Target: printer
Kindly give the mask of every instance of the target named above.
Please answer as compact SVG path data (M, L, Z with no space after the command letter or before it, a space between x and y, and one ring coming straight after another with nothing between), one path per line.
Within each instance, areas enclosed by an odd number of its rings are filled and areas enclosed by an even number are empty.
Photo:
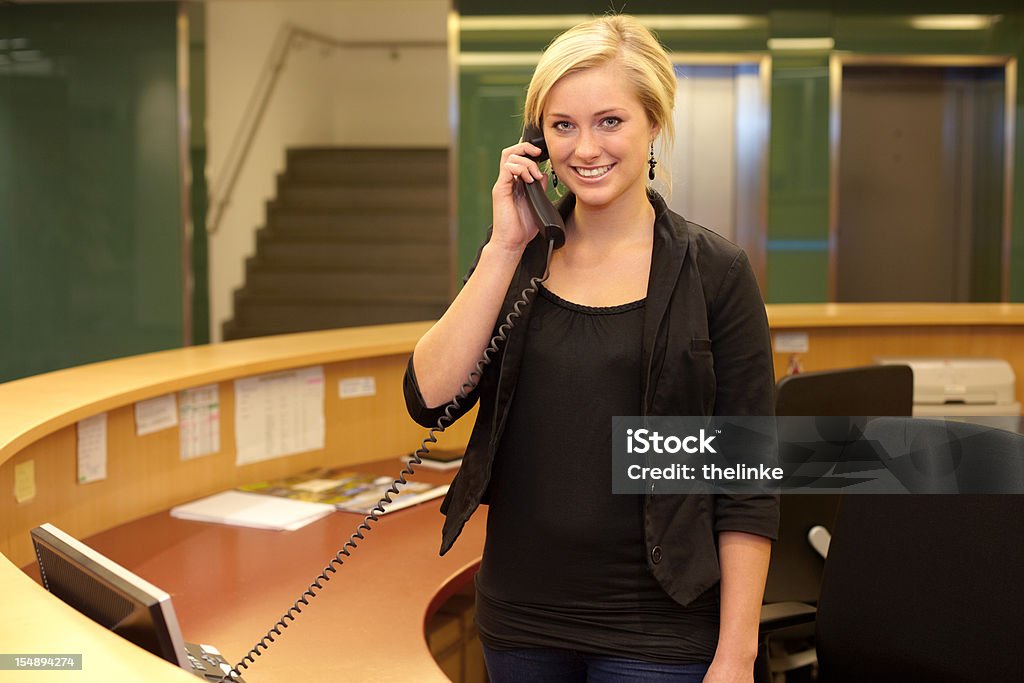
M1021 404L1015 400L1015 374L1008 362L1002 359L969 357L879 357L874 360L879 364L897 364L910 366L913 373L913 416L1021 416Z

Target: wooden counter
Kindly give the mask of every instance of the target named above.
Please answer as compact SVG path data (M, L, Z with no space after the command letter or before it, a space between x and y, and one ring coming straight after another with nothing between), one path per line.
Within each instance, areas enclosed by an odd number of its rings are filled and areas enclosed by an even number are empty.
M57 371L0 385L0 462L4 462L28 444L88 416L186 388L226 381L241 377L307 366L398 355L407 358L420 336L431 326L429 322L355 328L269 337L192 347L119 359Z
M1024 405L1024 304L791 304L767 306L769 321L773 334L773 348L778 333L806 333L809 350L797 354L803 372L872 364L880 356L989 357L1005 359L1012 367L1016 376L1016 400ZM775 370L777 379L785 375L793 354L775 352Z
M293 565L276 556L262 557L246 532L202 525L203 531L182 531L184 522L163 518L171 506L244 483L283 476L320 464L346 465L390 458L416 448L425 432L407 418L401 393L401 375L416 340L429 326L426 322L281 336L174 350L69 369L0 385L0 599L9 608L0 633L5 653L87 653L85 672L33 672L32 681L196 680L104 631L49 596L18 568L33 561L28 529L48 520L79 538L95 540L117 554L117 538L148 538L140 529L156 528L198 564L217 561L240 571L240 591L265 592L267 599L237 604L242 594L193 593L193 585L180 583L181 573L163 563L162 538L137 542L125 563L176 596L186 638L211 642L224 650L228 659L238 658L301 591L285 576ZM363 626L304 635L298 624L247 676L250 681L285 680L285 671L301 672L302 680L436 680L440 675L422 639L423 620L435 600L467 577L482 547L481 515L446 558L437 558L440 518L435 509L397 512L391 533L386 523L368 541L363 569L354 558L349 579L361 583L357 600L346 607L347 592L339 579L314 609L327 618L309 616L309 627L327 625L338 613ZM877 355L992 356L1009 360L1018 377L1017 400L1024 401L1024 305L955 304L774 305L767 308L773 332L807 333L808 351L798 354L805 371L870 364ZM326 427L325 449L237 467L235 463L234 379L314 365L324 366ZM178 453L178 429L135 435L133 402L201 385L218 384L220 394L221 446L219 453L183 462ZM108 475L105 481L79 485L76 476L76 422L101 412L108 412ZM351 531L334 515L285 539L302 546L303 533L343 542ZM32 459L35 469L37 497L17 504L13 492L15 466ZM376 396L341 400L337 383L343 378L372 376L376 381ZM466 442L471 420L462 420L438 447L458 447ZM280 584L259 585L259 564L265 561L282 571ZM776 374L782 376L791 353L776 353ZM398 515L407 514L409 533L397 530ZM411 556L431 563L427 568L408 565ZM403 604L395 591L410 588L410 600ZM379 608L391 610L390 617L379 616ZM279 677L261 677L261 668Z
M430 323L410 323L255 339L163 352L83 366L0 385L0 571L0 600L10 609L0 628L0 649L9 653L86 653L85 671L31 673L32 681L197 680L100 628L50 596L18 568L34 562L28 530L49 521L78 538L90 540L112 528L115 535L178 504L241 484L287 475L317 465L349 465L398 456L416 449L426 432L406 416L400 381L410 352ZM320 680L337 679L343 661L371 663L369 632L381 631L384 656L371 679L382 680L383 661L393 658L396 672L412 665L418 680L444 680L423 639L423 622L438 596L459 587L448 580L466 581L482 549L482 528L476 520L464 545L439 559L441 515L433 508L395 512L395 520L417 519L410 531L389 539L388 519L368 538L363 570L349 573L358 582L377 575L376 589L359 593L356 635L327 653L329 661L316 663L313 651L284 660L287 670L323 672ZM326 439L324 449L242 466L235 466L234 378L311 366L324 366ZM254 590L255 572L239 585L251 596L236 606L237 593L222 596L203 594L201 608L175 568L162 564L164 542L173 550L181 540L166 529L188 523L167 519L169 525L136 546L153 552L147 560L131 554L125 564L174 595L186 639L218 645L233 663L267 630L329 559L329 554L314 571ZM181 461L176 427L140 437L135 434L133 402L215 382L220 389L220 452L193 460ZM107 479L79 486L76 471L76 421L105 411L109 414ZM190 535L186 551L196 563L224 560L217 552L199 550L212 537L232 548L240 545L217 534L247 536L248 530L218 529ZM327 539L316 547L338 548L354 529L353 516L338 513L307 528ZM37 497L19 504L13 496L15 465L34 461ZM373 376L376 395L342 400L337 385L342 378ZM333 617L346 612L338 579L320 611L325 636ZM292 680L268 655L245 678L250 681ZM438 448L464 445L472 417L442 436ZM259 552L245 553L253 571L269 560ZM407 602L382 599L405 586ZM375 601L391 616L376 618L368 601ZM0 672L0 680L21 679L24 674ZM373 558L374 546L392 565ZM391 637L408 633L416 636L396 642ZM301 648L304 637L288 635ZM415 556L422 565L409 564L407 556ZM409 546L407 555L396 550L403 543ZM397 574L418 569L400 581ZM260 676L261 667L278 675ZM366 680L357 673L345 679ZM296 646L282 643L278 651Z
M830 304L776 304L767 306L770 326L774 329L805 328L854 328L956 326L1015 326L1024 325L1024 304L982 303L969 304L961 303L905 303L883 304L834 303Z

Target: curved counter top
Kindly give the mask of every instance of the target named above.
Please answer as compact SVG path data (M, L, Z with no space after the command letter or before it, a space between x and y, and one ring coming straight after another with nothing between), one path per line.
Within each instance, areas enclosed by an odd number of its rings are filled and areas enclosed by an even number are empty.
M123 358L76 367L0 384L0 464L29 444L79 420L111 409L187 388L253 375L312 365L411 353L416 341L430 328L430 321L283 335L177 349Z
M1024 326L1024 304L1004 303L828 303L824 304L775 304L767 306L770 326L774 329L798 328L865 328L903 326L923 327L930 326Z

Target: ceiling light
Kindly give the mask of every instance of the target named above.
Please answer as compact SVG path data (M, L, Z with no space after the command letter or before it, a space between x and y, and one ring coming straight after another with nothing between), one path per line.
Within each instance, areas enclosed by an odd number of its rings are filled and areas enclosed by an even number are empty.
M922 30L984 30L990 28L996 17L988 15L920 15L910 17L909 23L912 28Z
M580 23L593 19L592 15L575 15L523 16L516 15L494 16L472 16L460 17L459 22L460 30L469 32L480 31L511 30L566 30ZM763 19L755 16L737 15L634 15L642 24L654 30L735 30L756 27L766 23Z
M773 51L801 50L806 51L816 50L819 51L827 51L834 48L834 39L830 37L813 37L811 38L772 38L767 41L768 48Z

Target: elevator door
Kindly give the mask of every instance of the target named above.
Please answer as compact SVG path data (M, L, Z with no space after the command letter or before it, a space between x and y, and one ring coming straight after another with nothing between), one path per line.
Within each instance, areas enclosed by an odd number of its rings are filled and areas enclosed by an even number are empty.
M1002 69L989 68L909 67L844 67L842 79L841 129L839 148L836 301L993 301L999 298L1002 185Z
M674 114L675 142L672 161L672 192L668 206L688 219L706 226L755 253L764 232L761 198L763 191L768 107L760 80L759 66L754 63L723 65L676 65L677 90Z

